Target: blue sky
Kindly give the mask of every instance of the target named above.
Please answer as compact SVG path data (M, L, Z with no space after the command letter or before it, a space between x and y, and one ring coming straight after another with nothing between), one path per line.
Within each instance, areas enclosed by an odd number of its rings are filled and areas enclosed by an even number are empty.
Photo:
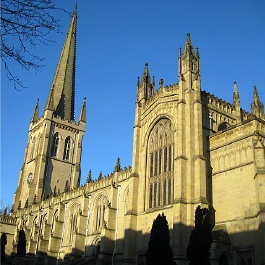
M87 97L87 123L83 146L81 166L81 183L85 182L89 169L92 169L92 178L97 178L100 171L105 175L113 171L117 157L121 158L122 167L131 165L137 76L142 76L145 63L148 62L151 75L155 75L157 87L160 79L164 79L164 84L167 85L178 82L178 60L179 46L184 47L187 32L190 32L193 45L199 47L201 59L201 80L202 89L216 96L232 103L234 81L237 81L242 108L249 111L253 95L253 86L256 85L261 99L265 104L265 1L183 1L111 0L78 0L78 7L76 77L76 119L78 118L83 98ZM1 196L5 204L12 203L14 193L16 189L27 143L29 124L37 99L40 98L40 116L42 114L67 30L70 22L70 17L62 12L60 16L63 34L54 34L49 37L57 41L47 46L40 46L33 50L45 58L43 72L23 71L15 66L12 68L28 88L17 91L7 81L3 67L1 71ZM69 11L74 11L76 1L58 0L58 5L62 5Z

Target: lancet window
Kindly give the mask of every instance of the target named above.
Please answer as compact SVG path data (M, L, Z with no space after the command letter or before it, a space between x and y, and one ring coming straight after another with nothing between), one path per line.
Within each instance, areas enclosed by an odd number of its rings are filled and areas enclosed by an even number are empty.
M54 134L53 139L51 152L51 156L56 156L57 154L58 147L59 143L59 136L58 132Z
M96 232L100 232L102 228L103 224L104 226L104 221L106 206L107 201L105 196L101 195L97 200L95 206L95 230Z
M70 137L67 137L65 140L64 152L63 159L65 160L69 160L70 148Z
M172 160L174 143L173 132L171 122L169 119L161 119L154 127L151 132L149 137L148 144L148 148L147 169L149 169L147 175L149 183L147 193L149 197L149 208L153 208L172 203L173 193L173 158Z

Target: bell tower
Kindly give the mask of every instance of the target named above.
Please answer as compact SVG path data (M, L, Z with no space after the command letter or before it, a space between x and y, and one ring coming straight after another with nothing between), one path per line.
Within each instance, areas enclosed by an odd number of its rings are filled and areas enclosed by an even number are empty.
M78 186L81 174L80 169L82 142L85 131L86 117L86 99L84 99L79 118L75 123L74 115L75 93L75 68L76 46L76 34L77 12L75 8L55 73L43 114L39 119L39 100L36 104L30 124L28 142L26 149L24 160L20 173L18 187L14 195L13 208L15 210L26 207L39 202L54 193L62 192L66 189Z

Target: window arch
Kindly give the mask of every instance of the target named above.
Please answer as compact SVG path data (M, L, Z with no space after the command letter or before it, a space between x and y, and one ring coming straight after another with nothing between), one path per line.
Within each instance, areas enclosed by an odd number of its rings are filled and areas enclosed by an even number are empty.
M147 150L147 175L149 184L147 189L148 199L149 208L153 208L172 203L173 193L173 154L174 146L172 125L170 119L163 119L159 120L152 130L149 137Z
M94 229L96 232L100 232L102 228L104 221L106 205L107 201L106 196L100 195L96 201L95 206L95 224Z
M64 153L63 158L63 160L69 160L70 150L70 146L71 140L69 136L65 139Z
M51 151L51 156L56 156L57 154L58 147L59 143L59 136L58 132L54 134L53 139Z

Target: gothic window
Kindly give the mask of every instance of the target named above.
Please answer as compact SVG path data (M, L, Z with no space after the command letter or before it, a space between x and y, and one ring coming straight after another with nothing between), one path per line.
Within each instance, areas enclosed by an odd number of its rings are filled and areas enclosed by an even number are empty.
M238 251L237 254L237 265L252 265L253 263L252 251L250 250L241 250L243 251Z
M172 197L173 163L172 159L174 143L173 139L173 132L171 122L169 119L161 119L154 127L150 133L148 141L148 149L147 153L149 157L147 159L148 163L147 164L148 171L147 174L149 185L146 186L150 189L145 192L150 195L147 201L149 201L149 208L153 208L168 204L172 201Z
M51 152L51 156L56 156L57 154L58 147L59 143L59 136L58 132L54 134L53 139Z
M150 177L153 177L153 153L151 153L150 156Z
M95 206L95 230L96 232L100 232L102 228L104 221L105 213L106 201L106 197L102 195L97 199Z
M70 148L70 137L67 137L65 140L64 152L63 159L64 160L69 160Z

